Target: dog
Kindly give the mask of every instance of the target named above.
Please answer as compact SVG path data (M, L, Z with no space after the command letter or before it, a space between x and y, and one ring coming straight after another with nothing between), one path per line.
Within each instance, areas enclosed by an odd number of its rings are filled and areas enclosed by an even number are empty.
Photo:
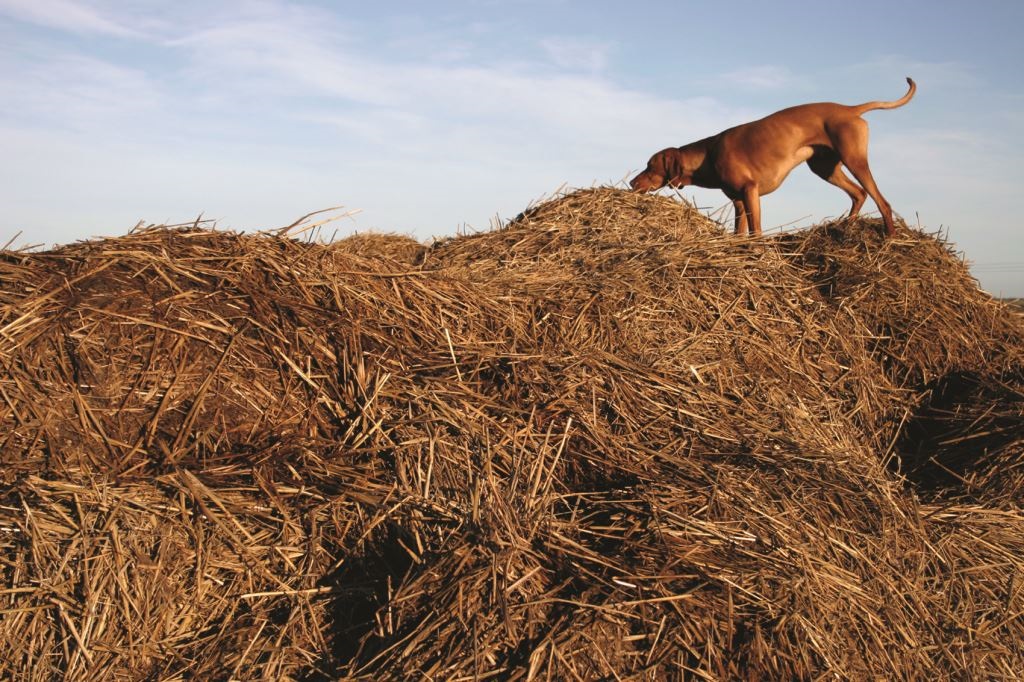
M855 106L827 103L804 104L779 111L759 120L734 127L715 135L681 147L662 150L651 157L645 170L630 181L631 188L638 192L649 192L668 186L676 188L691 185L722 190L735 206L735 234L746 235L749 227L755 237L761 234L760 197L777 189L793 168L805 161L815 174L846 192L853 202L849 217L857 216L868 194L872 197L882 216L887 237L895 233L891 207L877 187L868 165L868 124L861 116L868 111L901 107L910 101L916 91L916 83L908 76L909 91L896 101L874 101ZM842 170L844 165L858 182L850 179Z

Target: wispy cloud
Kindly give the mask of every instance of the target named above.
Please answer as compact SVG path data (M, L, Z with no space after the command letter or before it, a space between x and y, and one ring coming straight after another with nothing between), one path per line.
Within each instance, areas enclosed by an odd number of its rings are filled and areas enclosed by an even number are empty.
M920 187L949 196L963 196L978 200L993 200L1013 193L1016 182L1014 169L1019 149L1004 154L1004 142L987 131L962 128L917 128L895 133L878 134L873 142L872 154L878 164L901 169L900 182L906 185ZM964 170L984 168L999 169L995 174L980 174Z
M275 100L292 115L307 121L323 121L371 139L387 138L399 145L404 136L422 135L428 128L440 154L473 153L473 149L454 149L451 143L471 137L474 123L487 121L493 138L488 147L506 145L505 153L513 156L537 140L585 141L608 148L633 146L637 138L660 131L662 135L682 128L701 132L714 128L723 108L710 98L666 99L625 88L593 72L605 66L607 48L595 44L552 39L544 43L547 56L561 68L551 69L551 62L452 60L442 63L420 63L389 55L387 59L339 37L345 30L295 11L269 20L234 21L185 36L172 44L186 54L190 75L220 89L226 101ZM636 127L637 120L645 120L644 128Z
M49 46L41 48L19 37L9 42L0 52L0 91L4 92L5 105L0 111L0 122L16 123L37 129L49 127L62 130L94 131L98 128L122 127L127 121L146 113L159 112L167 99L160 88L143 69L122 65L90 54Z
M581 38L552 37L540 40L541 59L485 57L466 44L437 62L403 57L431 51L430 44L414 46L415 36L404 36L405 51L373 49L380 39L322 9L271 0L232 3L210 10L201 4L183 3L142 17L120 12L116 23L100 5L60 1L0 0L0 8L21 19L72 32L111 33L138 41L151 55L136 68L115 64L91 53L33 51L19 56L0 81L8 92L16 92L20 108L79 128L102 124L102 117L178 100L183 106L153 112L152 127L167 128L166 119L207 117L214 130L243 109L253 125L267 124L263 136L294 138L281 124L288 119L299 125L326 125L353 144L387 146L383 153L469 157L484 150L504 158L521 158L558 142L569 154L593 158L594 152L615 153L661 143L653 140L712 133L729 114L721 104L709 98L665 98L628 88L604 77L610 46Z
M608 66L610 48L609 44L569 37L554 37L541 40L540 44L550 60L559 68L595 73L603 71Z
M872 60L850 65L842 70L855 76L871 75L875 81L909 76L929 90L963 90L972 89L984 84L984 78L968 65L957 61L925 61L897 54L891 54L878 57Z
M758 90L777 90L799 88L805 87L807 83L806 79L796 75L789 68L778 65L758 65L735 70L719 75L717 79L740 87Z
M142 34L110 18L96 8L71 0L0 0L0 14L22 21L50 28L81 34L94 34L127 38L141 38Z

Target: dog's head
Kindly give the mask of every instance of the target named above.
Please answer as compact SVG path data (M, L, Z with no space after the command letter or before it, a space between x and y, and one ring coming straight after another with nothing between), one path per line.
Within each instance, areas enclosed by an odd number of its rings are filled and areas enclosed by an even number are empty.
M651 157L645 170L640 173L629 182L633 191L640 192L648 192L655 191L665 186L680 187L691 184L692 171L686 174L682 158L681 150L677 148L670 148L658 152Z

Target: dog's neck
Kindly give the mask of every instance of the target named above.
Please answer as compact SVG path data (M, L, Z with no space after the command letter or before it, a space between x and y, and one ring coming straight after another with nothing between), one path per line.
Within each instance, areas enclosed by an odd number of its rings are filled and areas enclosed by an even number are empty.
M677 186L690 185L695 185L708 188L720 188L720 183L713 168L709 168L709 151L718 136L716 135L680 147L677 157L677 168L672 169L674 176L683 181Z

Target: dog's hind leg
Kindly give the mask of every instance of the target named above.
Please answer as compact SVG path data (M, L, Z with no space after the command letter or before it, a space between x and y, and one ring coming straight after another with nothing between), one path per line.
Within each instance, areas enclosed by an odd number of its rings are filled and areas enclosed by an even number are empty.
M849 214L850 218L857 217L865 201L867 194L863 188L852 180L844 173L839 155L829 147L821 146L816 146L814 153L806 163L815 174L831 184L843 190L852 199L852 206Z
M886 234L891 237L895 232L891 207L887 200L882 196L874 180L868 164L867 156L868 140L868 127L866 121L858 118L844 124L837 132L833 140L836 146L836 150L842 162L871 197L877 206L882 216L885 226Z

